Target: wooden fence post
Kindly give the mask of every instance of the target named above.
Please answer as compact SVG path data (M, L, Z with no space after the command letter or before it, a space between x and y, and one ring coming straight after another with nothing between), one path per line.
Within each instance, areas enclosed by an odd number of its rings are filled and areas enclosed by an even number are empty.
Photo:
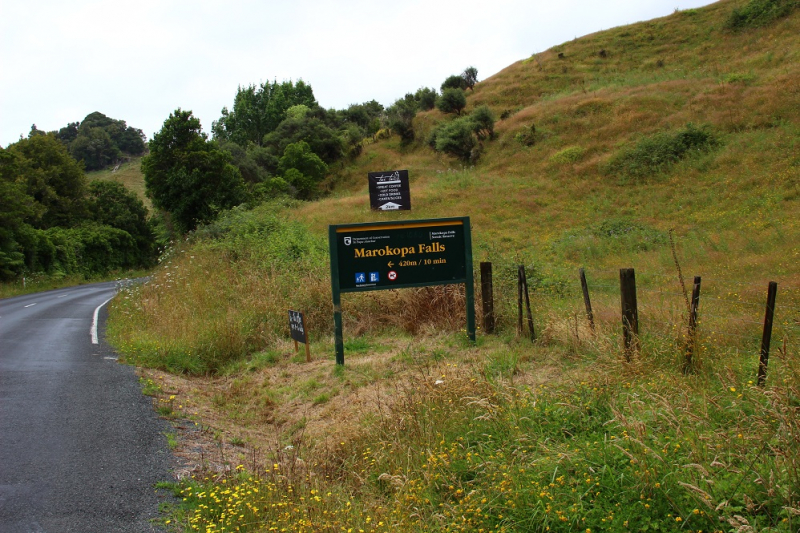
M700 293L701 281L701 276L695 276L690 307L689 324L687 333L688 337L686 345L685 358L683 370L685 375L692 371L693 357L696 346L696 327Z
M521 264L518 268L518 320L517 329L520 336L523 334L523 292L522 271L524 267Z
M521 335L523 331L523 313L522 304L523 292L527 311L527 321L532 342L536 339L534 326L530 303L526 275L524 265L520 265L518 268L518 326L520 334Z
M485 334L490 334L494 332L495 328L495 321L493 303L493 289L492 266L492 262L480 262L481 289L483 318L483 326Z
M632 352L639 352L639 343L638 312L635 279L635 272L633 268L620 269L621 305L623 329L623 338L625 358L627 362L631 362Z
M765 384L767 369L772 330L777 288L777 282L769 282L767 301L761 347L757 382L760 387Z
M586 311L587 318L589 322L590 328L594 331L595 327L592 308L584 268L581 268L579 272L581 284L583 295Z

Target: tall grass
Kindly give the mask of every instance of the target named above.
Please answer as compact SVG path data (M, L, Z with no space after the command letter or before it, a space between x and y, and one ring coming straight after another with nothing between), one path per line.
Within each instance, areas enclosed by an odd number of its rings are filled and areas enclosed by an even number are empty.
M184 499L176 514L189 531L258 531L271 527L296 531L485 531L797 531L800 496L800 428L797 415L799 360L795 352L782 356L768 389L757 387L735 353L713 350L713 363L689 378L667 369L653 352L627 366L601 348L583 356L585 363L547 381L532 374L536 366L555 362L545 356L526 357L524 348L495 345L484 362L468 367L447 363L434 369L423 363L410 370L411 380L397 382L390 400L379 400L378 416L347 439L308 456L301 448L277 450L266 470L233 472L220 483L201 477L188 480L177 489ZM603 332L593 342L600 348L607 340Z
M205 382L211 399L191 398L227 432L248 435L267 464L230 464L226 474L208 471L175 486L184 499L174 515L185 530L390 531L798 531L800 507L798 419L800 316L800 161L797 148L800 101L800 21L796 11L761 28L733 33L725 27L732 12L750 5L744 0L726 1L571 41L515 64L475 86L467 109L486 104L500 118L477 166L464 165L423 145L431 130L448 119L434 110L417 115L417 143L403 147L397 138L378 141L330 177L331 196L317 202L236 211L172 248L149 284L115 301L110 329L131 361L177 372L224 375ZM492 261L497 335L479 335L476 347L464 341L464 289L441 287L342 295L347 366L334 368L326 228L330 224L469 215L472 222L474 261ZM414 211L377 214L369 210L366 172L390 168L409 169ZM641 351L630 364L622 362L619 268L636 268ZM774 279L780 285L767 387L754 387L767 284ZM703 276L692 372L683 374L689 320L675 258L686 276ZM315 361L287 357L289 307L307 312ZM517 266L526 266L537 336L534 345L517 332ZM586 323L578 268L585 267L594 311L595 329Z

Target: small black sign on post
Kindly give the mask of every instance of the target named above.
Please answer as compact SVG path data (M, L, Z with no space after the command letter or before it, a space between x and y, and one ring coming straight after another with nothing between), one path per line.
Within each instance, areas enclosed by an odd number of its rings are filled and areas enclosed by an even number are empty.
M308 336L303 313L298 311L289 310L289 324L291 336L295 343L295 352L299 349L298 343L304 343L306 352L306 361L311 362L310 349L308 340Z
M373 172L368 173L370 201L371 209L384 211L403 210L411 210L408 170L397 170L395 171Z

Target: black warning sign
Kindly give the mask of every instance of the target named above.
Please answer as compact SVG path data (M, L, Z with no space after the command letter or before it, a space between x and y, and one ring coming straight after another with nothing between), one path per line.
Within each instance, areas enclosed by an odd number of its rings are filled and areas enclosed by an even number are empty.
M399 210L411 210L408 170L394 170L396 171L372 172L368 173L370 201L372 210L390 211Z

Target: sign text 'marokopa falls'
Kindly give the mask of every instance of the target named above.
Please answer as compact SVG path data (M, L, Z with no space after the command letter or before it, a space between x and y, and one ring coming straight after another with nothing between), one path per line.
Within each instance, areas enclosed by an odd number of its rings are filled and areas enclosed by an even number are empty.
M467 331L470 340L475 341L475 328L471 236L469 217L441 219L334 225L329 226L329 240L331 260L331 285L333 298L336 356L337 364L344 364L344 350L342 327L341 293L453 284L464 284L466 301Z
M409 255L437 253L446 251L446 246L438 241L431 244L420 243L415 247L411 246L405 247L391 247L387 245L383 248L374 249L360 248L354 248L354 258L360 258L389 257L394 256L400 256L400 258L404 258Z

